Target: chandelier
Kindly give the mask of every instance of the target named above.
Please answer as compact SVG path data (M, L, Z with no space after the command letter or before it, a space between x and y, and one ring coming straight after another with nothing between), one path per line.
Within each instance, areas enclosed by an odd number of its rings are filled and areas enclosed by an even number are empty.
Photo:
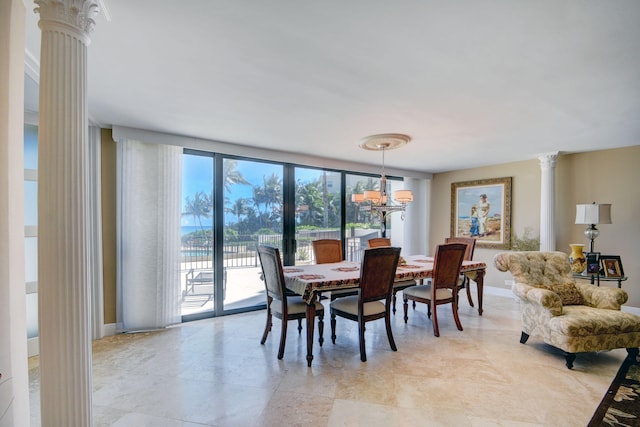
M352 194L352 201L359 204L362 203L361 210L366 211L371 211L380 217L382 235L385 236L386 226L386 216L391 213L396 212L401 212L401 219L404 220L405 211L408 203L413 201L413 193L409 190L396 190L393 195L393 201L387 194L387 181L385 173L385 151L398 148L408 143L410 139L409 135L397 134L379 134L366 137L362 139L359 145L363 149L382 152L382 172L380 182L379 191L371 190Z

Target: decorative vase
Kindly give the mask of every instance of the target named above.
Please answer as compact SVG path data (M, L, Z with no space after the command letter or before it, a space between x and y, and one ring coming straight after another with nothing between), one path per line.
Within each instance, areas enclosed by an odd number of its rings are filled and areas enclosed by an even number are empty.
M571 269L574 274L579 274L583 272L586 267L586 260L585 256L583 252L584 244L570 244L571 252L569 256L569 261L571 265Z

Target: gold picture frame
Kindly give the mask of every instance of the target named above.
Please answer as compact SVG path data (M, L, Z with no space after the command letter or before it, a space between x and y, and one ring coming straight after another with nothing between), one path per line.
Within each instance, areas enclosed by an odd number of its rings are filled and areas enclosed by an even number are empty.
M488 179L451 183L451 237L470 237L476 239L476 245L481 247L499 249L509 249L511 240L511 191L512 177L504 177Z
M624 272L621 261L621 257L616 255L601 255L600 260L602 266L603 272L605 277L610 278L624 278Z

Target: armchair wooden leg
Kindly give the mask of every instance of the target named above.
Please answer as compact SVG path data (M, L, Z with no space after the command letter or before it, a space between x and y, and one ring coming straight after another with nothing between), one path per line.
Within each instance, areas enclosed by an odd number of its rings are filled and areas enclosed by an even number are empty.
M521 332L521 336L520 341L521 344L525 344L527 341L529 337L529 334L525 333L526 332Z
M574 353L566 353L565 357L566 361L566 365L568 369L572 369L574 360L576 359L576 354Z
M627 358L635 360L637 360L637 357L640 349L636 348L627 348L627 354L628 352Z

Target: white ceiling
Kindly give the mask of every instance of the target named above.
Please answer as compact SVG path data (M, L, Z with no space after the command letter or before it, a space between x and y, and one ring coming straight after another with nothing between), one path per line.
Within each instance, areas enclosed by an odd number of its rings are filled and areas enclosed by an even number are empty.
M296 0L105 0L111 20L98 15L88 52L88 101L91 119L105 127L118 125L372 164L380 163L380 154L358 149L359 138L376 133L406 133L413 142L386 155L387 166L432 173L535 158L547 152L580 152L640 144L640 0L455 0L330 0L326 1ZM28 5L27 57L39 58L39 31L32 4Z

